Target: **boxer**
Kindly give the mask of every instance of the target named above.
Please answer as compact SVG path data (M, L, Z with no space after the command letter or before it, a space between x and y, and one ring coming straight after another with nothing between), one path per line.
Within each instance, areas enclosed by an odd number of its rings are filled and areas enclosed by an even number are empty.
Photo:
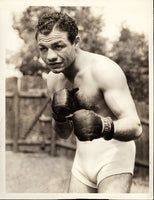
M53 126L56 132L62 138L67 139L73 131L76 136L76 152L73 164L71 180L70 181L69 192L82 193L126 193L130 191L131 181L134 169L135 155L135 145L134 140L141 136L142 130L141 124L135 106L134 102L130 93L125 75L119 66L113 61L107 57L82 50L79 46L80 40L78 33L78 28L74 20L66 14L59 12L54 13L49 13L41 16L38 21L35 37L40 51L40 56L50 69L47 79L47 85L49 93L51 97L52 106Z

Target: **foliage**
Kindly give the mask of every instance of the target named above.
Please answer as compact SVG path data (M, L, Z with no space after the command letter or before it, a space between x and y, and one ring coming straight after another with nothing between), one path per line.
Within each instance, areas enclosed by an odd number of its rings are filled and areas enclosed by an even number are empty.
M132 95L136 100L149 102L148 101L149 88L148 83L148 43L144 35L133 32L129 30L129 28L122 26L119 37L117 41L113 42L113 46L110 52L107 52L106 43L107 39L102 36L102 28L104 27L104 23L101 16L94 16L90 7L69 7L59 7L58 10L65 12L75 19L79 28L79 35L81 36L81 40L80 47L85 50L95 53L106 55L112 59L121 66L127 77L128 83L131 90ZM41 63L40 64L39 53L38 48L34 37L35 31L35 26L37 23L37 18L42 12L55 11L55 7L51 7L41 6L43 7L30 6L25 10L21 16L14 15L13 20L13 28L18 31L19 36L24 42L24 47L9 60L12 61L16 60L16 64L20 71L25 75L41 75L43 71L48 72L48 68ZM17 59L21 59L21 62L17 61Z
M136 100L143 101L147 100L146 101L148 104L148 96L149 92L148 87L149 89L148 80L148 42L145 37L144 34L139 34L131 31L127 28L122 26L119 39L113 43L113 47L110 53L111 53L111 57L115 62L119 64L125 73L127 77L128 83L131 90L132 95Z
M42 65L39 61L39 53L37 45L34 37L35 31L35 27L37 23L37 19L38 17L41 13L45 13L49 11L54 11L56 10L52 7L41 7L29 6L23 13L21 17L14 15L13 20L13 28L18 31L19 37L24 40L24 46L17 55L22 59L21 63L17 66L21 72L25 75L39 75L44 71L48 72L48 69ZM91 12L90 7L59 7L60 10L63 11L67 13L75 19L79 28L79 33L81 37L82 41L80 46L82 49L97 53L104 54L105 54L106 48L105 44L106 40L99 35L104 24L102 23L101 16L95 17L94 17Z

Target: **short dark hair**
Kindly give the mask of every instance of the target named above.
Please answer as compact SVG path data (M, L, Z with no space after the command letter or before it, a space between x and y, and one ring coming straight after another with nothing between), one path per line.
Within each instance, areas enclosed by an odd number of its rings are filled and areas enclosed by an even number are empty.
M61 12L52 12L54 13L43 14L43 15L39 17L37 26L36 27L36 31L35 35L36 41L39 33L46 35L47 35L52 31L54 27L62 31L68 32L68 37L69 41L73 44L74 41L78 33L78 28L75 21L69 16L68 15Z

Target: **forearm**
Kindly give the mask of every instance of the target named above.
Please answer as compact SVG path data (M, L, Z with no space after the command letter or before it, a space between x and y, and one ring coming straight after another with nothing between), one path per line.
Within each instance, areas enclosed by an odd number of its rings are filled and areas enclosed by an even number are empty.
M130 118L132 117L128 118L119 119L113 122L114 124L114 137L112 138L122 141L127 141L134 140L140 137L142 132L142 127L140 122L139 119L133 118L134 117Z
M71 135L73 128L73 126L70 120L69 122L68 120L65 122L58 122L53 119L52 125L57 135L58 134L61 138L66 139Z

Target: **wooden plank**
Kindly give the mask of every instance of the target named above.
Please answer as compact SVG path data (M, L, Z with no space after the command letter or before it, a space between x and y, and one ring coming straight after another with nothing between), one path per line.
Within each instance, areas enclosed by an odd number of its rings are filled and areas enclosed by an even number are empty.
M76 147L73 145L69 144L64 141L65 142L60 141L56 141L55 144L57 146L59 146L67 149L74 150L72 151L76 150ZM24 146L35 145L33 146L42 145L40 144L42 143L38 142L33 143L35 142L30 142L23 140L18 140L18 145L26 145ZM13 143L13 141L11 140L7 140L6 143L6 145L12 145ZM51 144L49 140L47 141L46 139L45 144L46 145L50 145Z
M51 122L52 118L53 117L42 115L41 116L39 119L40 122Z
M56 145L59 146L69 149L73 150L73 151L77 148L75 146L69 143L67 143L64 141L65 142L61 141L56 141Z
M19 104L18 89L18 80L16 77L16 87L14 93L14 108L15 124L15 129L13 135L13 150L14 152L18 152L18 138L19 132L18 134L19 127L18 129L19 123Z
M51 146L50 146L50 154L51 154L51 156L55 156L55 152L56 152L56 133L55 133L55 130L53 128L50 130L51 131ZM51 124L51 127L52 127L52 124ZM52 122L51 122L52 123Z
M59 155L63 155L67 156L66 154L70 155L74 155L75 151L75 147L71 146L71 145L60 142L56 142L55 145L55 151L52 151L55 154L51 154L51 142L50 140L45 140L44 145L45 145L43 150L41 149L42 145L40 142L30 142L23 140L19 140L18 143L18 151L23 152L47 152L51 155L53 156L57 155L58 152L57 151L59 147L61 149L61 153L60 151ZM13 141L9 140L7 140L6 143L6 150L13 150ZM63 152L65 151L66 151L64 155ZM73 156L69 156L67 157L71 157Z
M21 145L41 145L41 142L34 142L22 140L20 140L22 139L18 140L18 144ZM50 144L50 141L49 140L45 140L45 144L48 145Z
M149 125L149 120L145 118L142 118L140 119L142 124L145 125Z
M15 125L14 109L13 105L14 101L14 98L6 98L5 101L6 105L5 114L5 124L6 128L5 133L5 138L8 139L12 139L13 137Z
M25 91L21 91L19 92L19 96L22 98L43 98L44 96L44 98L48 96L47 91L45 90L35 90L31 91L27 91L29 92Z
M149 164L148 163L137 159L135 162L135 165L138 166L146 168L149 168Z
M45 103L42 107L40 111L36 116L32 122L30 126L26 132L22 137L22 139L26 139L26 138L29 134L31 130L32 130L36 123L39 119L42 114L47 106L47 105L50 101L50 97L48 97L47 101Z
M5 96L9 98L12 97L14 97L14 92L6 91Z

